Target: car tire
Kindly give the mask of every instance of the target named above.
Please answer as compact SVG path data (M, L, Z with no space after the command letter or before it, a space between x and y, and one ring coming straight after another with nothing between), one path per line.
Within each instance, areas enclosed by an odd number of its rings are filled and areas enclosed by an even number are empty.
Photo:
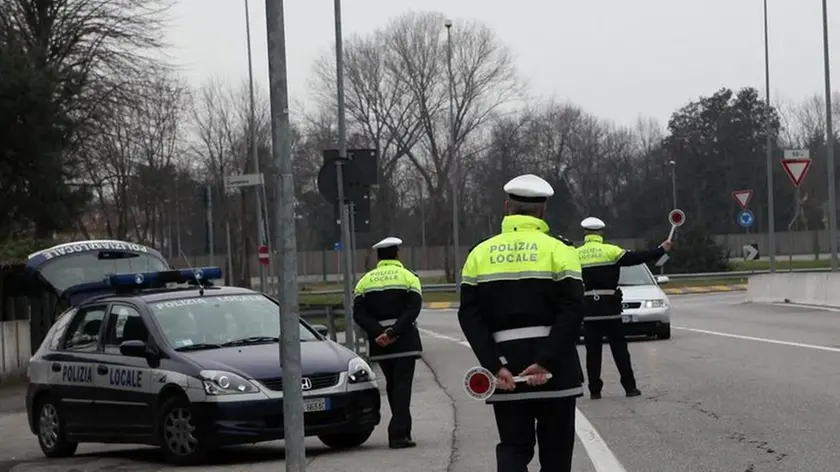
M671 328L669 323L667 324L663 324L657 329L656 333L656 337L663 340L672 338L671 337Z
M62 410L59 403L49 397L45 397L38 405L35 421L35 428L40 448L45 456L52 458L70 457L74 455L78 447L78 443L67 440L65 422Z
M344 433L328 434L324 434L318 435L319 440L327 446L333 449L350 449L358 447L365 443L369 439L375 429L371 427L361 431Z
M187 399L181 396L176 396L165 401L159 411L157 422L157 440L165 455L168 462L179 466L200 464L206 457L210 448L207 443L206 436L202 430L200 421Z

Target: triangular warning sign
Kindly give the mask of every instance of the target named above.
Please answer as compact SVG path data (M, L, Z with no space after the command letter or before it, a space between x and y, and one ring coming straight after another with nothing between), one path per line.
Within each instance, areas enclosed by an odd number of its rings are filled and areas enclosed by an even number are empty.
M811 163L811 158L798 158L794 159L782 159L782 165L795 187L799 187L810 167Z
M753 193L753 189L748 189L744 190L740 190L732 192L733 197L743 209L747 209L747 207L751 199Z

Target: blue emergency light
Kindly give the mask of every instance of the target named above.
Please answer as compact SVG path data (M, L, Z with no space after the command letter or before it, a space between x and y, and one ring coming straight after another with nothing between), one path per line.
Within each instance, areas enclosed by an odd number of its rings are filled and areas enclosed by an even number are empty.
M222 279L222 271L220 267L211 266L205 267L152 272L108 274L105 279L106 284L113 287L130 288L161 287L168 283L187 283L199 285L211 285L211 280Z

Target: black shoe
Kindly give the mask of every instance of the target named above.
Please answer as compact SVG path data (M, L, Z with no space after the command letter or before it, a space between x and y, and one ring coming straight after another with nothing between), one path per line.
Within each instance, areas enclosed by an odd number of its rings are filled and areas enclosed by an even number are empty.
M416 447L416 443L410 439L401 439L389 441L389 448L393 449L397 449L408 448Z
M641 395L642 393L639 389L635 388L626 391L626 396L629 397L636 397Z
M590 394L590 398L593 400L601 399L602 397L600 392L596 393L592 392Z

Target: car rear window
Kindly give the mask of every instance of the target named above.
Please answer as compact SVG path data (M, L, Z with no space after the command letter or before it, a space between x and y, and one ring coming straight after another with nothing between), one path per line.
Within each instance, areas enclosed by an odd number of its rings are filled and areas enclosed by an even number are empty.
M176 349L199 344L220 344L242 339L269 336L279 337L280 329L279 306L270 299L260 294L243 294L239 295L205 296L153 302L149 304L171 346ZM301 341L311 341L319 339L301 323L299 329Z

